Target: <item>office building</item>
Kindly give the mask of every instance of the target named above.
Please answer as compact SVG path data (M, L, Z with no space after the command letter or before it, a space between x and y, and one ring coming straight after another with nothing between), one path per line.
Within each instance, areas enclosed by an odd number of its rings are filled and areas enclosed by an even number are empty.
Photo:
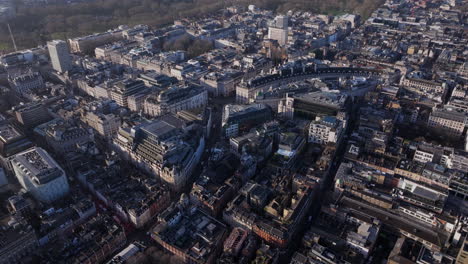
M9 157L29 148L32 146L32 143L28 140L26 136L25 136L10 124L6 123L0 125L0 154L4 157Z
M148 115L154 117L163 115L169 113L176 113L180 111L189 110L205 106L208 102L208 95L206 89L200 86L194 85L190 85L186 86L175 86L169 89L162 92L158 95L152 95L146 98L144 105L144 112Z
M114 142L124 157L130 160L137 166L159 177L170 185L174 190L179 190L185 187L192 172L199 161L205 145L205 140L200 129L184 129L185 123L171 114L152 121L135 126L131 128L121 128Z
M145 88L144 82L140 80L136 80L128 79L115 84L114 86L110 93L111 97L111 99L115 101L120 106L128 108L128 97L136 94L142 92Z
M150 92L149 89L145 89L135 94L131 95L127 98L128 106L129 110L135 112L139 112L143 111L146 98L148 97Z
M87 54L93 52L95 48L105 44L109 43L123 39L122 30L118 29L113 30L105 32L86 36L69 39L68 40L70 47L71 52L76 53Z
M444 108L434 108L431 113L428 120L428 125L430 128L442 130L442 131L447 133L449 136L456 137L460 137L463 133L465 126L467 118L467 114L463 112L454 109L450 107L446 107Z
M63 73L70 70L72 67L72 62L68 47L68 45L65 41L59 40L54 40L47 43L49 54L51 60L52 66L54 70L60 73Z
M36 102L32 102L27 104L17 106L13 109L15 114L16 120L26 128L31 128L49 121L52 119L47 108L41 103Z
M81 117L82 121L94 129L101 136L109 139L116 135L118 131L121 124L121 120L120 117L113 114L106 114L94 112L87 112Z
M16 129L10 124L5 123L0 125L0 165L5 168L8 173L12 173L13 171L10 161L10 157L33 146L32 142L24 135Z
M331 116L326 116L322 118L317 117L315 121L311 122L309 130L309 143L326 144L330 143L337 144L339 143L344 130L343 123L335 117Z
M69 189L68 181L65 172L47 152L41 148L34 147L30 149L15 155L11 162L16 176L22 187L26 190L31 193L34 198L41 202L50 203L62 197L68 193Z
M78 150L78 145L83 145L93 141L93 137L92 130L83 128L62 120L54 120L43 125L38 126L34 131L40 131L44 134L40 134L50 148L57 154L64 154Z
M45 84L43 79L40 73L30 70L26 72L17 72L8 74L8 80L9 84L13 91L14 91L20 96L26 96L32 92L32 91L36 91L45 88Z
M229 104L224 107L222 118L222 126L225 136L229 138L238 136L240 131L246 131L271 119L272 115L271 110L268 106L263 104L245 105L235 105Z
M277 16L272 24L272 25L269 26L268 31L268 38L270 39L277 40L278 42L281 46L285 46L288 42L288 17L284 16Z
M319 92L310 93L287 96L279 102L278 109L278 113L284 117L292 119L294 117L299 117L313 120L318 116L322 116L326 115L333 116L337 115L341 111L346 111L347 106L349 103L349 99L347 95L328 92Z
M227 97L235 93L236 89L236 85L240 83L244 73L236 71L237 72L212 72L204 76L200 80L201 84L206 87L210 94L216 97L219 96L223 96Z

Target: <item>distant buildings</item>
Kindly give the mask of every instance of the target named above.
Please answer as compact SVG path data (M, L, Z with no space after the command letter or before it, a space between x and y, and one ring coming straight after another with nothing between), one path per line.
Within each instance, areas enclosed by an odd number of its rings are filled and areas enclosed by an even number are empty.
M15 155L11 162L16 176L22 187L33 195L34 198L42 202L49 203L54 201L62 197L68 193L69 189L68 181L65 172L49 154L45 150L35 147Z
M122 39L123 39L122 29L116 29L114 30L87 36L68 39L68 42L70 46L70 51L73 53L80 53L84 54L88 53L93 52L96 47L109 43Z
M173 258L189 264L240 264L395 263L440 264L466 262L468 223L465 202L468 198L468 136L468 98L465 24L460 14L464 1L408 1L388 0L360 26L360 16L347 14L334 16L291 10L285 16L251 6L243 13L245 6L226 7L202 18L181 18L172 25L156 29L141 25L130 28L123 26L106 32L68 40L73 57L73 66L65 41L53 41L34 49L12 53L0 58L0 75L8 76L11 88L0 86L0 109L0 161L7 174L0 173L0 191L6 202L0 204L0 263L28 261L26 257L35 254L43 263L97 263L170 262ZM133 241L146 233L165 251ZM68 185L67 176L87 191L85 195ZM56 78L72 86L43 84L42 75L54 83ZM40 218L32 227L27 224L35 213ZM15 173L21 186L15 184L8 173ZM16 97L33 102L16 104ZM10 101L9 92L17 93ZM165 51L169 47L183 50Z
M67 42L60 40L52 40L54 41L49 41L47 44L50 58L51 58L52 67L59 73L63 73L71 69L72 65L71 56L70 56Z

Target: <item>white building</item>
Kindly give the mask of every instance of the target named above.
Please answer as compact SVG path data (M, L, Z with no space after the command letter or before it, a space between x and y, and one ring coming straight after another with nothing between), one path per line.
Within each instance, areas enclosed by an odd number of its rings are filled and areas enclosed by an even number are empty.
M113 114L107 114L88 112L82 117L82 121L97 131L97 133L104 137L108 138L112 138L118 131L121 123L120 117Z
M57 163L43 148L34 147L14 156L11 162L16 176L22 187L26 190L31 193L34 198L42 202L50 203L62 197L68 193L69 187L66 175L64 171Z
M68 47L68 45L65 41L59 40L54 40L47 43L50 57L53 68L58 72L62 73L67 71L71 69L72 67L72 62Z
M144 106L144 113L153 117L160 116L169 113L175 113L180 111L193 109L202 107L206 105L208 101L208 94L205 88L200 86L194 85L187 86L176 86L162 92L158 95L153 95L149 96L145 99Z
M344 130L343 123L335 117L331 116L327 116L322 118L317 117L315 121L311 122L309 129L309 143L325 144L330 143L339 143Z
M288 40L288 17L284 16L277 16L274 21L272 25L270 25L268 32L268 39L271 39L279 41L278 42L281 46L285 46L287 44Z
M447 132L451 136L456 137L460 137L463 133L467 119L467 114L461 111L456 110L451 107L447 107L443 108L434 108L428 119L428 126L437 129L441 129Z

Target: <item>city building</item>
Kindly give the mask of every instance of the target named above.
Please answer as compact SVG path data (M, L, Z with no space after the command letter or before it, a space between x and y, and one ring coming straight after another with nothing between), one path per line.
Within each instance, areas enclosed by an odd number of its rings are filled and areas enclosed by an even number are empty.
M309 143L326 144L331 143L335 144L339 144L343 133L344 128L342 122L335 117L331 116L327 116L322 118L318 117L317 116L316 120L311 122L309 130L309 136L308 141Z
M91 127L102 137L110 139L116 135L121 125L121 121L120 117L110 113L110 114L97 113L89 111L82 115L81 120L86 124Z
M69 51L67 42L66 42L62 40L52 40L54 41L49 41L47 44L50 58L51 58L52 67L59 73L63 73L70 70L72 68L72 64L71 57Z
M241 228L237 227L235 227L227 238L224 243L224 252L235 255L238 255L240 251L242 248L243 244L246 240L248 235L247 231Z
M174 189L179 190L185 187L192 172L199 161L205 145L205 139L200 129L196 128L184 128L184 122L172 115L168 115L152 121L129 128L121 128L114 143L118 148L122 155L130 160L139 167L157 176L167 183Z
M449 192L456 197L458 197L464 200L468 200L468 178L467 176L462 174L463 175L456 175L450 178L449 187Z
M77 151L79 145L84 145L90 142L93 142L93 134L91 129L85 129L81 127L74 125L69 122L61 120L54 120L36 127L34 131L38 133L42 139L44 139L48 147L49 147L57 154L65 154L69 152Z
M438 102L443 102L448 90L449 90L445 83L443 84L432 81L421 79L406 78L402 78L401 85L405 88L416 93L422 94Z
M17 223L16 229L12 226L2 225L0 233L2 240L0 244L0 264L11 264L18 263L30 254L36 251L39 246L38 238L33 228L25 223Z
M135 228L141 229L147 226L156 216L170 205L171 198L170 189L164 184L153 177L148 177L136 171L128 175L124 175L120 169L116 166L112 165L104 168L97 166L85 171L81 171L77 176L78 181L92 194L94 198L113 211L125 224L129 224Z
M17 154L11 159L12 166L16 176L21 185L24 189L32 194L34 198L41 202L50 203L62 197L68 193L69 187L67 177L64 171L50 155L44 150L41 148L35 147Z
M209 93L216 97L218 96L222 96L226 97L235 94L236 86L240 83L243 76L243 72L211 72L201 78L200 81L203 86L206 87Z
M75 228L71 236L67 237L63 246L58 246L54 248L53 253L47 260L51 263L64 262L76 264L88 264L101 263L111 257L114 253L123 248L127 241L124 229L110 216L106 214L99 214Z
M42 103L36 102L33 102L21 105L14 108L13 110L17 121L26 128L32 128L38 125L42 124L51 120L52 118L47 108Z
M288 42L288 17L286 16L277 16L272 24L269 26L268 31L268 38L270 39L277 40L278 42L281 46L285 46Z
M267 105L259 104L255 104L253 105L226 105L223 110L222 123L221 125L223 129L224 135L229 138L238 136L240 132L245 131L249 131L249 129L261 124L271 119L272 115L271 110Z
M186 86L175 86L164 91L157 95L151 95L146 98L144 104L144 113L150 116L155 117L170 113L176 113L180 111L189 110L202 107L208 104L208 95L206 89L200 86L194 85L188 85Z
M423 208L436 212L441 213L445 205L448 195L448 191L444 190L440 190L434 186L430 187L424 185L424 184L413 181L407 179L403 179L399 181L398 186L395 191L395 193L399 199Z
M456 149L455 149L452 154L450 158L450 161L447 165L447 167L462 171L463 172L468 173L468 154L467 152Z
M150 96L149 88L133 95L128 96L127 101L128 103L128 107L130 111L136 112L138 113L143 111L144 109L144 104L147 97Z
M128 262L126 261L131 261L131 258L135 256L139 253L144 251L147 247L139 243L136 242L131 244L127 247L114 256L111 260L106 263L107 264L124 264Z
M123 39L122 30L118 29L114 30L87 36L68 39L69 46L71 52L76 53L86 54L94 51L95 48L102 45Z
M187 202L182 201L174 204L161 214L158 218L159 221L153 230L151 235L154 240L168 251L177 256L185 263L204 264L211 264L216 263L216 258L223 248L223 243L228 233L225 225L216 219L206 214L199 209L186 204Z
M468 260L468 240L466 236L465 239L465 240L461 247L459 252L457 256L455 264L462 264L467 262Z
M287 97L279 102L278 109L278 114L288 118L300 117L314 120L316 116L330 115L335 116L341 111L346 110L349 103L349 99L347 95L343 94L338 94L327 92L314 92L312 93L302 94L291 96L285 96Z
M295 163L306 145L307 141L303 136L297 133L293 132L284 132L280 134L278 149L274 154L270 162L281 168L287 169L292 167Z
M464 131L467 118L466 113L459 111L449 107L444 108L434 108L431 113L428 120L428 126L433 129L439 129L446 133L450 136L455 137L460 137Z
M16 72L8 75L8 81L12 90L16 92L20 96L26 96L33 91L41 90L41 89L45 88L45 84L43 79L40 73L32 70L24 72Z
M34 145L32 143L26 136L16 129L10 124L6 123L0 125L0 147L1 167L5 168L8 173L12 173L13 171L10 162L9 158L18 153L30 148Z
M126 79L126 80L116 83L110 93L110 98L116 102L120 106L128 108L128 97L136 94L142 92L145 88L144 82L140 80L138 80Z

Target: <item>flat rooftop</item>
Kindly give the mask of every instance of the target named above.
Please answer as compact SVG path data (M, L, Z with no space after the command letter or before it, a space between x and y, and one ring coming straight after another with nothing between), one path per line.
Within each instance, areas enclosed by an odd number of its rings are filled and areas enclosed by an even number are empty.
M61 169L58 165L53 159L46 151L41 148L34 147L18 154L13 158L12 163L18 163L25 173L31 177L36 177L40 184L44 184L62 175L63 173Z
M143 125L142 128L146 133L151 134L157 137L162 137L177 128L165 121L159 120L157 120L157 121Z
M9 124L3 124L5 125L0 125L0 140L6 143L7 142L8 142L21 137L23 135L17 131L14 127Z

